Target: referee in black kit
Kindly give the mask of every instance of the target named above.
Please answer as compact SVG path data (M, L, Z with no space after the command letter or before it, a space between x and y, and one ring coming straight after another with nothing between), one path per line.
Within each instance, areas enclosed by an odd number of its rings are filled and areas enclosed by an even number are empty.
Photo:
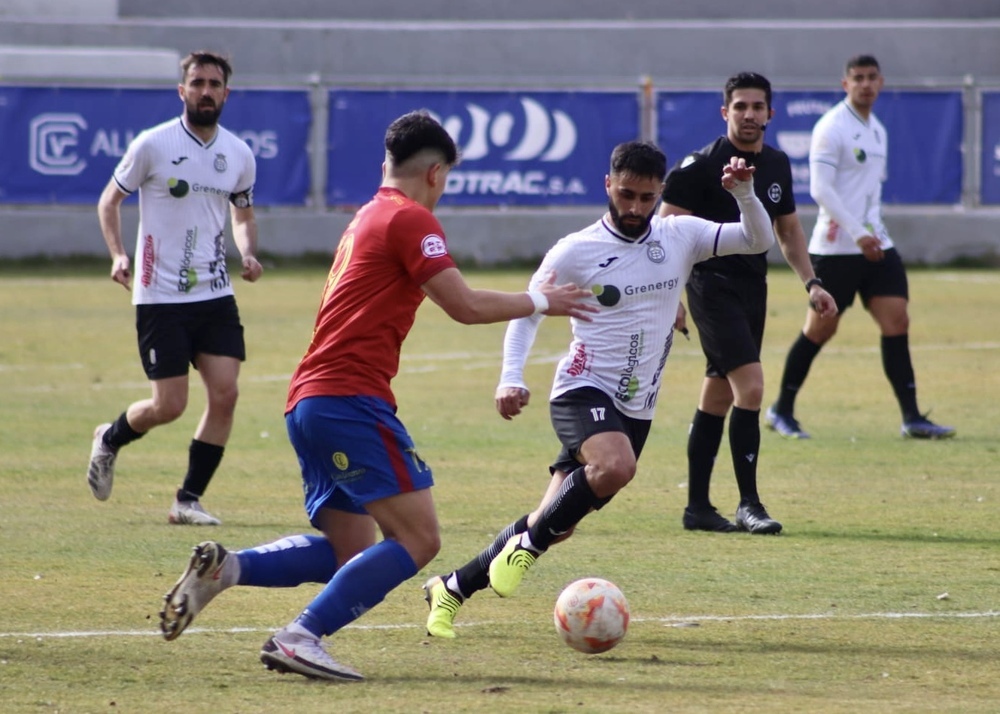
M768 515L757 491L757 471L760 442L760 413L764 385L760 354L766 314L767 253L713 258L695 265L687 286L687 300L708 363L698 405L690 427L687 452L689 475L688 504L681 519L684 529L720 532L746 531L757 534L780 533L782 525ZM836 302L816 278L808 255L805 236L796 212L789 159L785 153L764 144L764 129L773 115L771 83L760 74L744 71L726 80L721 111L728 133L704 148L683 158L666 176L660 215L691 215L718 222L739 221L737 202L721 188L719 177L732 156L744 158L755 170L753 187L772 220L778 242L785 259L805 285L811 305L823 317L837 314ZM710 479L730 407L729 439L740 501L735 513L735 523L718 513L709 499ZM677 328L684 328L686 318L682 304L677 316Z

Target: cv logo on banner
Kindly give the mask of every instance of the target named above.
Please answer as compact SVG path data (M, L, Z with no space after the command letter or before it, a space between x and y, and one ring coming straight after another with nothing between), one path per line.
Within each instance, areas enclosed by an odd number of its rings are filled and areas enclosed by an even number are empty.
M37 116L30 122L29 133L29 162L32 169L44 175L79 175L86 167L86 161L75 151L80 142L80 132L87 129L87 121L78 113L44 113Z

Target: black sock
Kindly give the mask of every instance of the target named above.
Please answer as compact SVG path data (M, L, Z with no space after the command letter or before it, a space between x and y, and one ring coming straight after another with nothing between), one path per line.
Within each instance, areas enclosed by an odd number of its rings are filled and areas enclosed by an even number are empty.
M128 444L142 437L144 433L134 431L128 423L125 411L112 424L103 436L103 440L106 445L115 451Z
M881 353L884 371L890 382L900 407L904 422L920 417L917 404L915 378L908 343L908 334L881 338Z
M780 414L790 416L794 415L794 405L797 394L804 383L811 367L813 361L823 347L811 341L801 332L799 337L789 350L786 361L780 385L778 398L774 405L775 410Z
M694 508L705 508L710 506L709 492L711 475L723 435L725 418L696 410L689 429L689 437L687 447L689 487L688 492L688 506Z
M491 544L465 565L455 571L456 578L460 592L458 594L463 598L467 598L476 592L489 587L489 565L511 538L522 533L527 530L528 515L524 515L516 521L508 525L495 539Z
M598 499L587 482L585 468L581 466L575 470L566 478L556 496L545 508L540 518L528 531L532 544L543 553L558 537L571 529L578 523L593 509L603 505L604 499Z
M741 500L754 503L760 501L757 489L757 469L760 441L759 410L748 410L733 406L730 417L729 438L733 464Z
M176 498L183 501L198 500L204 493L223 457L224 447L207 443L193 439L190 444L189 455L189 468L181 488L177 492Z

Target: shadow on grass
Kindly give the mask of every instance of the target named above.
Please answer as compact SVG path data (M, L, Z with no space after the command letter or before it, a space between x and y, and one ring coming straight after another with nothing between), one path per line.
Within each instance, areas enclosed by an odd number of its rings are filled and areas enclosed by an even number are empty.
M796 532L792 535L781 535L781 539L790 537L814 540L875 541L887 542L937 544L951 544L981 546L996 546L1000 543L1000 539L928 533L910 533L867 531L846 529L839 531L813 531L805 530Z

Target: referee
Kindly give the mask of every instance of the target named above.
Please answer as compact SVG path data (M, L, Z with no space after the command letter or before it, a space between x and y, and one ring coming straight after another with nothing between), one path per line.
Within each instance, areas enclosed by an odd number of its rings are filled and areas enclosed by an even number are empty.
M716 257L695 265L687 285L687 300L708 363L698 405L690 427L688 446L689 491L682 522L684 529L721 532L746 531L756 534L780 533L782 525L771 517L760 500L757 488L757 470L760 442L760 411L764 389L760 354L765 321L767 252L757 254ZM660 215L692 215L720 223L740 220L737 202L720 186L718 176L734 156L755 167L754 190L770 216L782 254L804 284L818 315L828 317L836 314L836 304L815 276L807 253L805 236L796 212L789 160L785 153L764 144L764 130L773 113L771 84L763 75L744 71L726 80L721 115L727 126L727 134L684 158L667 174ZM733 523L718 512L709 499L710 479L723 434L726 415L731 411L728 436L740 499ZM686 318L683 306L678 311L677 326L684 329Z

